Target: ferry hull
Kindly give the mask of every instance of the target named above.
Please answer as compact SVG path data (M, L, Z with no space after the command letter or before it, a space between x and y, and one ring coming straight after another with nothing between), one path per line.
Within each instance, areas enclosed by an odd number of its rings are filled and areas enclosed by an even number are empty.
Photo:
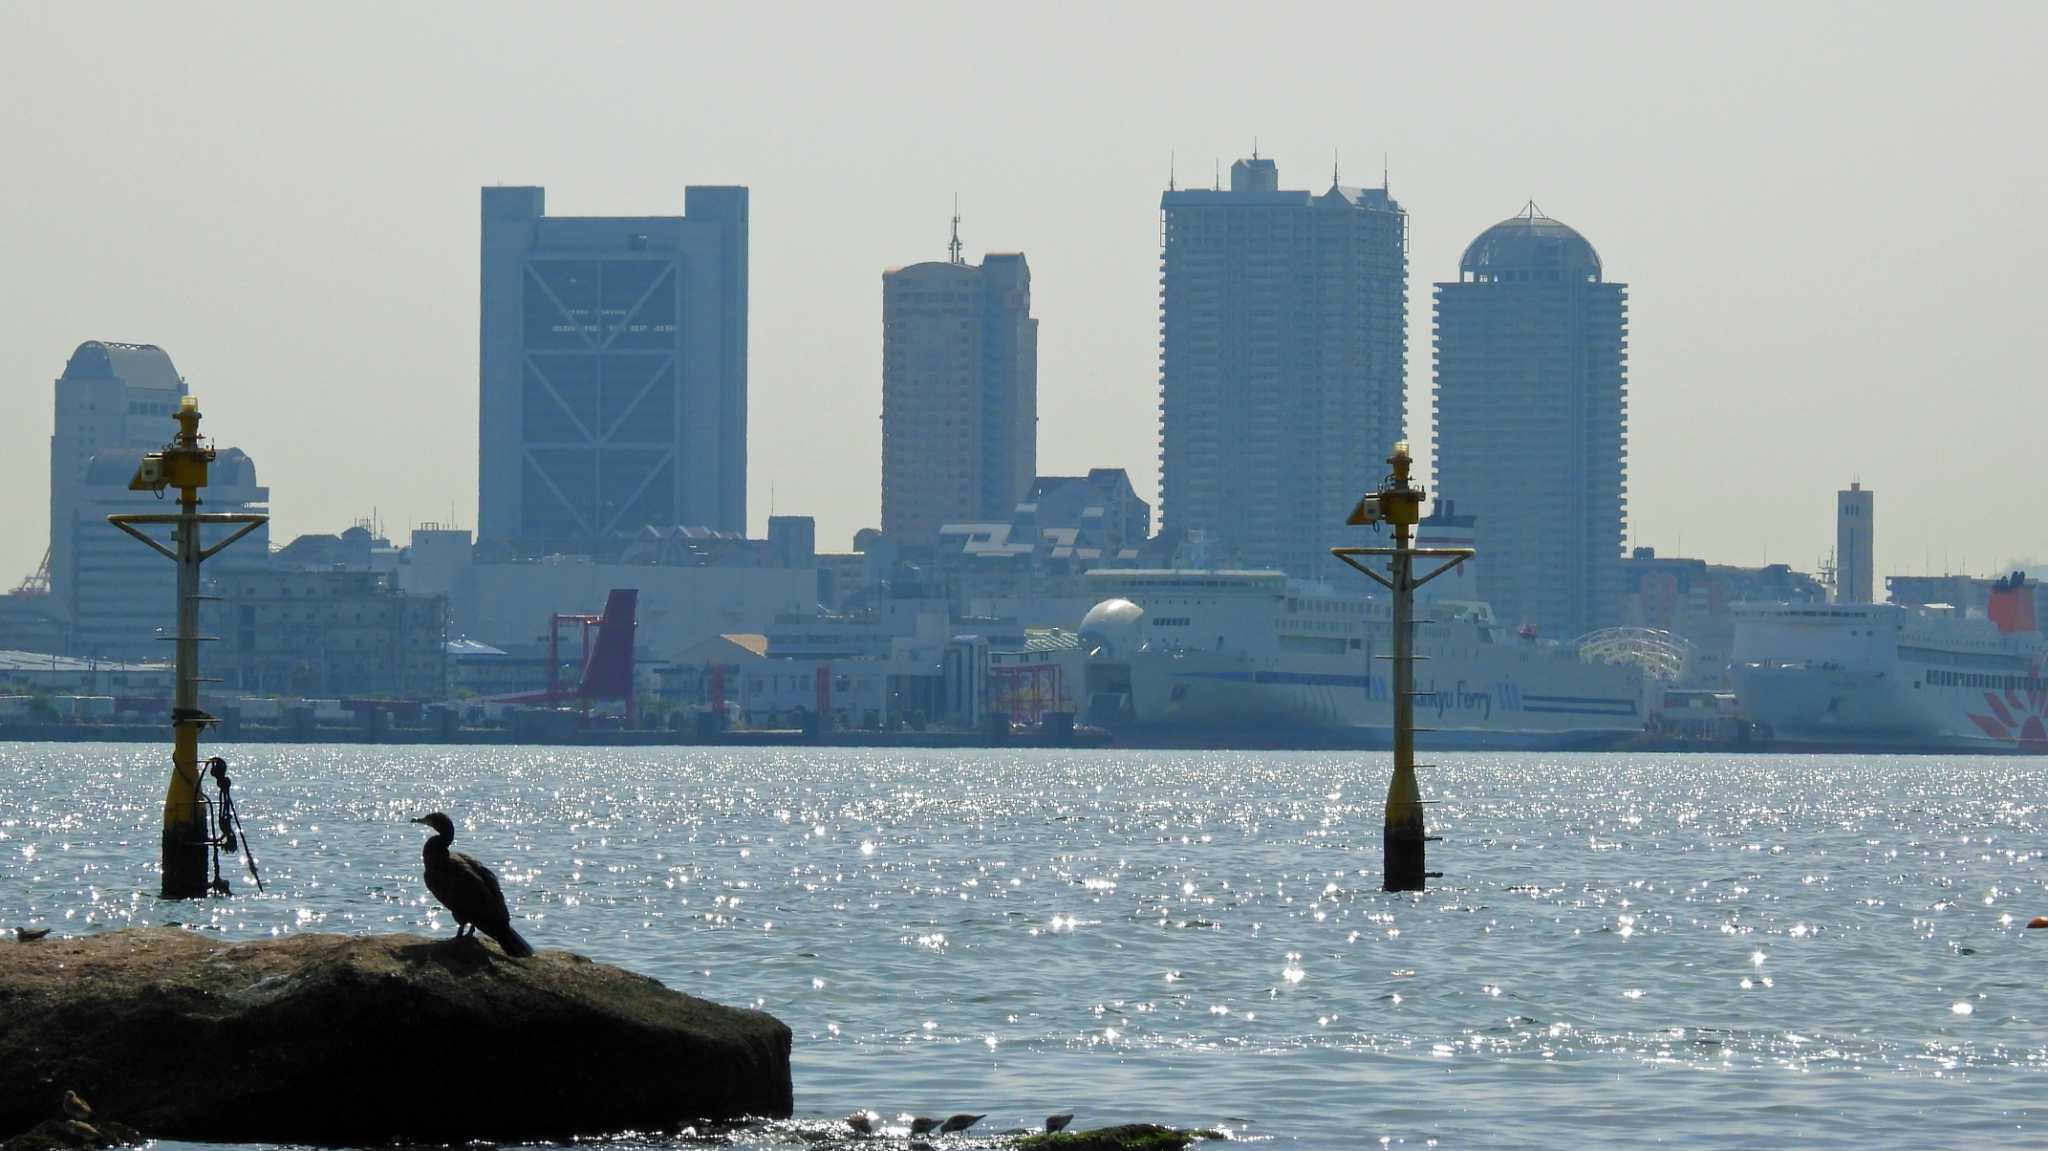
M2029 611L2020 620L1961 614L1953 609L1911 609L1898 605L1758 605L1738 612L1731 672L1740 706L1772 746L1780 749L1987 754L2048 754L2048 684L2043 671L2048 652ZM2023 590L2016 580L1994 592L1993 607Z
M1258 668L1250 657L1222 654L1172 655L1134 661L1091 664L1089 722L1109 730L1121 746L1382 749L1392 746L1392 719L1386 675L1331 670ZM1596 750L1621 746L1644 731L1640 701L1632 675L1588 667L1600 684L1578 684L1572 694L1526 693L1516 677L1462 678L1447 683L1422 675L1415 707L1424 747L1478 750Z

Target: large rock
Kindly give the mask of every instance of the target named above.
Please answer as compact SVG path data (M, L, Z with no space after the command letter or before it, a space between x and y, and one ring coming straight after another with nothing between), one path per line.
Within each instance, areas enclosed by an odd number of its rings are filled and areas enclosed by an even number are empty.
M548 1139L755 1115L781 1117L791 1113L790 1030L766 1013L730 1008L668 990L656 981L557 950L514 961L482 943L410 936L303 935L234 944L186 930L154 927L0 948L0 1135L33 1127L67 1088L149 1136L186 1140L327 1143Z

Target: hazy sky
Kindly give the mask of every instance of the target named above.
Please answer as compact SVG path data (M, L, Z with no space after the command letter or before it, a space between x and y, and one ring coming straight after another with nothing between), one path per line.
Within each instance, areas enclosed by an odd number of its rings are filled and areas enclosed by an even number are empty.
M1994 568L2022 556L2048 557L2048 517L2042 513L2048 160L2043 121L2048 5L1365 5L894 6L12 4L0 9L0 368L21 430L0 474L20 500L0 552L0 586L29 572L45 547L51 382L86 338L161 343L204 402L209 432L250 452L273 493L274 539L340 528L375 509L395 537L420 520L475 522L479 185L543 183L554 214L679 214L686 183L743 183L752 189L750 526L760 533L770 510L817 515L821 546L838 550L879 516L880 276L885 266L942 257L956 192L968 251L1025 251L1039 320L1040 472L1124 465L1148 499L1156 492L1158 200L1175 154L1182 182L1199 185L1257 142L1288 187L1326 188L1335 152L1347 183L1376 183L1387 155L1393 193L1411 214L1410 429L1428 441L1430 283L1453 277L1464 243L1529 200L1586 235L1630 293L1630 532L1636 543L1724 562L1815 564L1832 545L1833 491L1855 477L1877 492L1879 572Z

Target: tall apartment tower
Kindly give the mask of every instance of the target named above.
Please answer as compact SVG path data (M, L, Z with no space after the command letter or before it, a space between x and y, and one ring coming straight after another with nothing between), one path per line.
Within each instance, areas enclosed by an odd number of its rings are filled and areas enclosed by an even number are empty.
M644 526L700 525L731 532L745 531L748 302L748 189L741 187L688 187L683 216L549 217L541 187L487 187L482 190L480 372L479 542L527 553L588 550Z
M1391 446L1405 435L1407 216L1384 189L1332 185L1323 193L1280 190L1275 162L1257 157L1232 164L1229 189L1169 190L1162 197L1161 486L1163 531L1204 534L1216 563L1280 569L1304 578L1331 574L1330 546L1356 542L1343 521L1361 493L1378 485Z
M1836 603L1865 604L1874 602L1874 567L1873 544L1874 522L1874 493L1862 489L1859 482L1853 482L1849 490L1838 491L1837 508L1836 577Z
M1030 272L1023 254L986 254L980 266L965 263L960 254L956 223L951 259L888 269L883 275L882 531L893 541L915 543L933 540L945 523L1008 521L1035 479L1037 320L1030 315Z
M1619 622L1623 594L1622 552L1626 509L1626 285L1604 281L1598 253L1578 232L1543 215L1531 203L1523 213L1487 229L1463 252L1459 281L1435 284L1435 490L1474 517L1478 591L1505 623L1534 625L1542 634L1566 638Z

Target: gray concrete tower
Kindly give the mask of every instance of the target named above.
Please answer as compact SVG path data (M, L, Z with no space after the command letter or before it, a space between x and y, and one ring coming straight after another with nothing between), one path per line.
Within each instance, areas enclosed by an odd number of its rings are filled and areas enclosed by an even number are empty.
M684 217L548 217L540 187L490 187L482 190L479 496L479 542L523 553L590 550L646 526L700 525L734 533L746 530L748 191L739 187L686 188Z
M1838 492L1837 510L1836 577L1836 602L1848 604L1866 604L1874 602L1874 567L1873 544L1874 522L1874 493L1861 488L1860 483L1852 482L1851 488Z

